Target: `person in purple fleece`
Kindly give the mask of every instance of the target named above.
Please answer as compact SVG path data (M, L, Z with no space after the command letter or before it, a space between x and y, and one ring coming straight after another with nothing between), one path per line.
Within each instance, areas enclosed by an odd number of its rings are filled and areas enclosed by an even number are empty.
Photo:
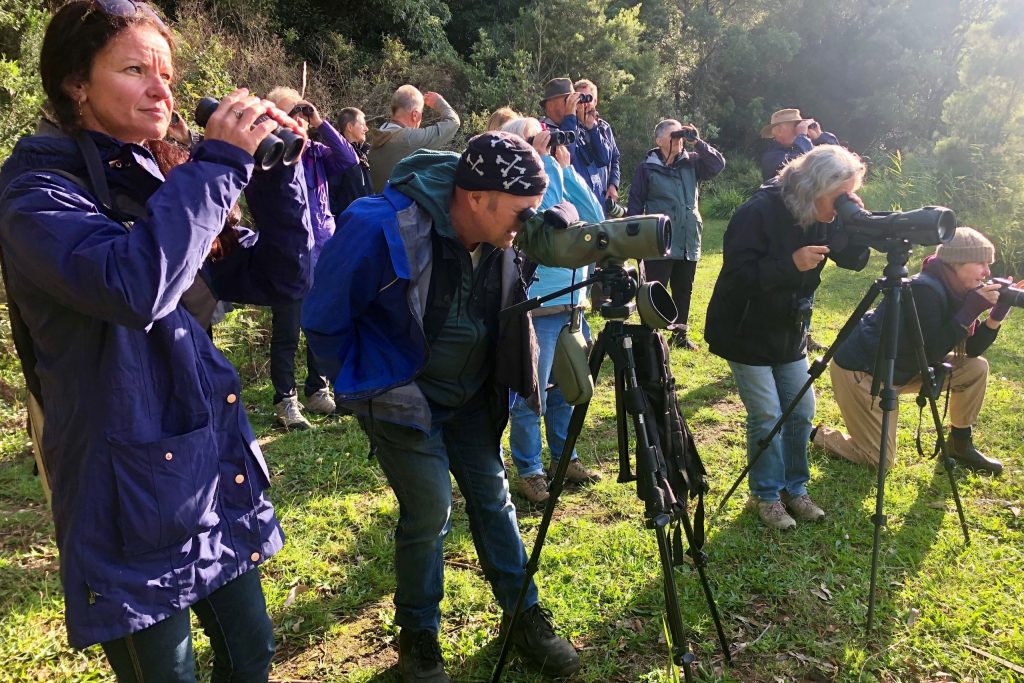
M312 263L314 270L320 251L335 232L335 220L330 208L329 177L346 171L360 163L353 145L321 116L316 106L304 99L293 88L277 87L270 91L268 98L295 119L308 125L313 139L302 154L302 164L305 174L309 204L309 215L314 237ZM311 425L301 412L295 380L295 357L299 344L302 300L272 306L272 329L270 349L270 371L274 394L273 400L276 424L283 429L308 429ZM334 414L336 408L330 381L319 368L314 357L306 348L307 374L304 385L305 407L309 412L326 415Z

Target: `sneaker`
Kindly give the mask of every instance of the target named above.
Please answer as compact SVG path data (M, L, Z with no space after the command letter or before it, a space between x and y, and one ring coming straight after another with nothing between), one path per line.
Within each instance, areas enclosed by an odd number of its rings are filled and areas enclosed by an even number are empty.
M324 388L316 391L316 392L306 397L304 402L306 409L311 412L323 415L330 415L335 412L336 406L333 394L329 389Z
M796 522L787 512L781 501L771 501L773 502L762 501L755 496L751 496L747 505L748 509L755 510L762 521L769 528L780 531L786 531L796 528Z
M280 402L274 404L274 408L276 417L276 425L287 430L302 430L309 429L311 426L307 419L302 415L298 401L297 396L294 395L283 398Z
M517 490L529 501L534 504L540 504L544 503L549 499L550 495L548 491L548 482L544 475L539 474L518 479Z
M544 675L556 678L568 677L576 672L580 667L579 657L573 645L567 639L559 637L555 634L550 611L542 608L539 604L535 604L522 613L509 637L523 659L540 670ZM505 613L502 620L501 631L502 635L506 634L511 618Z
M823 520L827 515L806 493L799 496L790 496L787 492L783 491L781 495L783 504L789 511L793 518L801 522L814 522Z
M565 481L571 484L585 484L594 483L601 480L601 476L599 472L587 468L577 459L571 459L566 472ZM548 478L552 477L557 467L557 462L552 464L547 471Z
M444 662L436 632L424 629L418 630L402 628L399 635L399 668L403 683L450 683L450 679L444 671Z

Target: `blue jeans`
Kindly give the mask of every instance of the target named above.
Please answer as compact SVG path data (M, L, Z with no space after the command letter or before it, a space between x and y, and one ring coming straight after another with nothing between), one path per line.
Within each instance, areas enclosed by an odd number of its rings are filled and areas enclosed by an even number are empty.
M267 681L275 647L272 624L268 615L258 569L252 569L221 587L205 599L192 606L204 631L209 637L214 654L212 683L245 683ZM142 683L153 681L164 683L195 683L196 677L189 610L185 609L143 630L117 640L101 644L119 683Z
M809 437L815 412L815 399L812 387L802 398L775 438L750 471L748 481L751 492L764 502L777 502L783 489L793 496L804 495L810 477L807 454ZM767 435L809 377L806 358L794 362L771 366L751 366L730 361L729 365L747 413L747 462L758 452L758 441Z
M490 413L486 390L460 408L435 412L430 433L387 422L362 418L361 423L372 435L377 458L399 502L400 510L395 536L396 608L395 623L404 628L438 630L440 623L440 605L443 595L443 543L451 524L452 497L451 472L464 498L472 537L484 573L502 609L511 613L525 576L526 556L499 449L500 435ZM536 585L531 581L524 608L529 608L538 601Z
M552 468L558 462L563 450L573 407L567 403L557 385L545 392L547 384L552 381L551 372L557 338L562 328L570 321L571 312L532 318L539 349L537 374L540 391L541 414L544 418L548 446L551 454ZM521 397L516 396L511 409L510 420L510 448L513 462L521 479L543 473L541 431L541 417L535 414ZM589 329L584 318L583 323L584 336L589 339ZM577 459L575 448L569 459Z

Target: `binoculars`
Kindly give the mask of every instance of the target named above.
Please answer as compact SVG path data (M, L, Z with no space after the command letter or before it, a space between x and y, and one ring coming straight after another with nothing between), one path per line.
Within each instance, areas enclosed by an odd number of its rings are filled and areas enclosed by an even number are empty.
M306 116L307 118L313 116L314 109L311 105L305 104L297 104L288 112L288 116L294 117L296 115L300 114Z
M276 130L265 138L259 145L253 155L259 169L268 170L278 164L293 165L299 160L304 146L304 140L301 136L279 125ZM197 104L194 117L198 125L205 127L211 116L217 109L220 103L217 99L210 97L204 97ZM254 121L253 126L258 125L268 120L270 115L263 114Z
M550 135L549 144L549 149L553 152L556 147L562 145L570 145L576 143L576 133L573 131L563 131L558 129L546 128ZM526 140L532 145L535 136L532 136Z
M670 134L670 138L673 140L680 139L685 139L686 141L693 142L697 140L697 132L691 128L682 128L682 129L675 131Z
M594 98L593 94L585 93L579 93L579 97L578 102L580 104L585 104L593 102Z

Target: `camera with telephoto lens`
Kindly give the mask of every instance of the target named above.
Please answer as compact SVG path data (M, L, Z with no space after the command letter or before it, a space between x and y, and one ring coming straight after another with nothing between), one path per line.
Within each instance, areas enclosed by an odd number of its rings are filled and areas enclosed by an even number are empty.
M640 215L589 223L580 220L574 207L565 201L541 213L528 208L519 215L524 225L516 240L516 246L541 265L574 269L594 263L602 266L619 265L629 258L639 259L664 258L671 247L671 224L669 218L662 214Z
M299 160L305 143L303 137L282 126L278 128L261 141L253 155L259 168L263 170L268 170L280 162L286 165L293 165ZM198 125L205 127L212 115L220 105L219 101L211 97L204 97L197 104L194 117ZM268 114L263 114L253 122L253 126L259 125L270 118Z
M992 282L1002 285L998 292L998 302L1013 307L1017 307L1024 308L1024 289L1013 287L1013 278L993 278Z
M913 210L898 212L873 212L863 209L847 195L841 195L835 202L837 230L829 246L833 251L842 251L848 245L863 245L884 253L907 244L931 246L947 242L953 238L956 230L956 216L950 208L936 206L928 206Z
M608 218L621 218L625 216L626 212L626 208L613 200L610 196L606 196L604 205L605 215Z
M578 102L580 104L587 104L593 102L594 98L593 94L585 93L579 93L579 97Z
M683 139L689 142L694 142L697 138L697 132L692 128L687 127L673 132L669 135L672 140Z

